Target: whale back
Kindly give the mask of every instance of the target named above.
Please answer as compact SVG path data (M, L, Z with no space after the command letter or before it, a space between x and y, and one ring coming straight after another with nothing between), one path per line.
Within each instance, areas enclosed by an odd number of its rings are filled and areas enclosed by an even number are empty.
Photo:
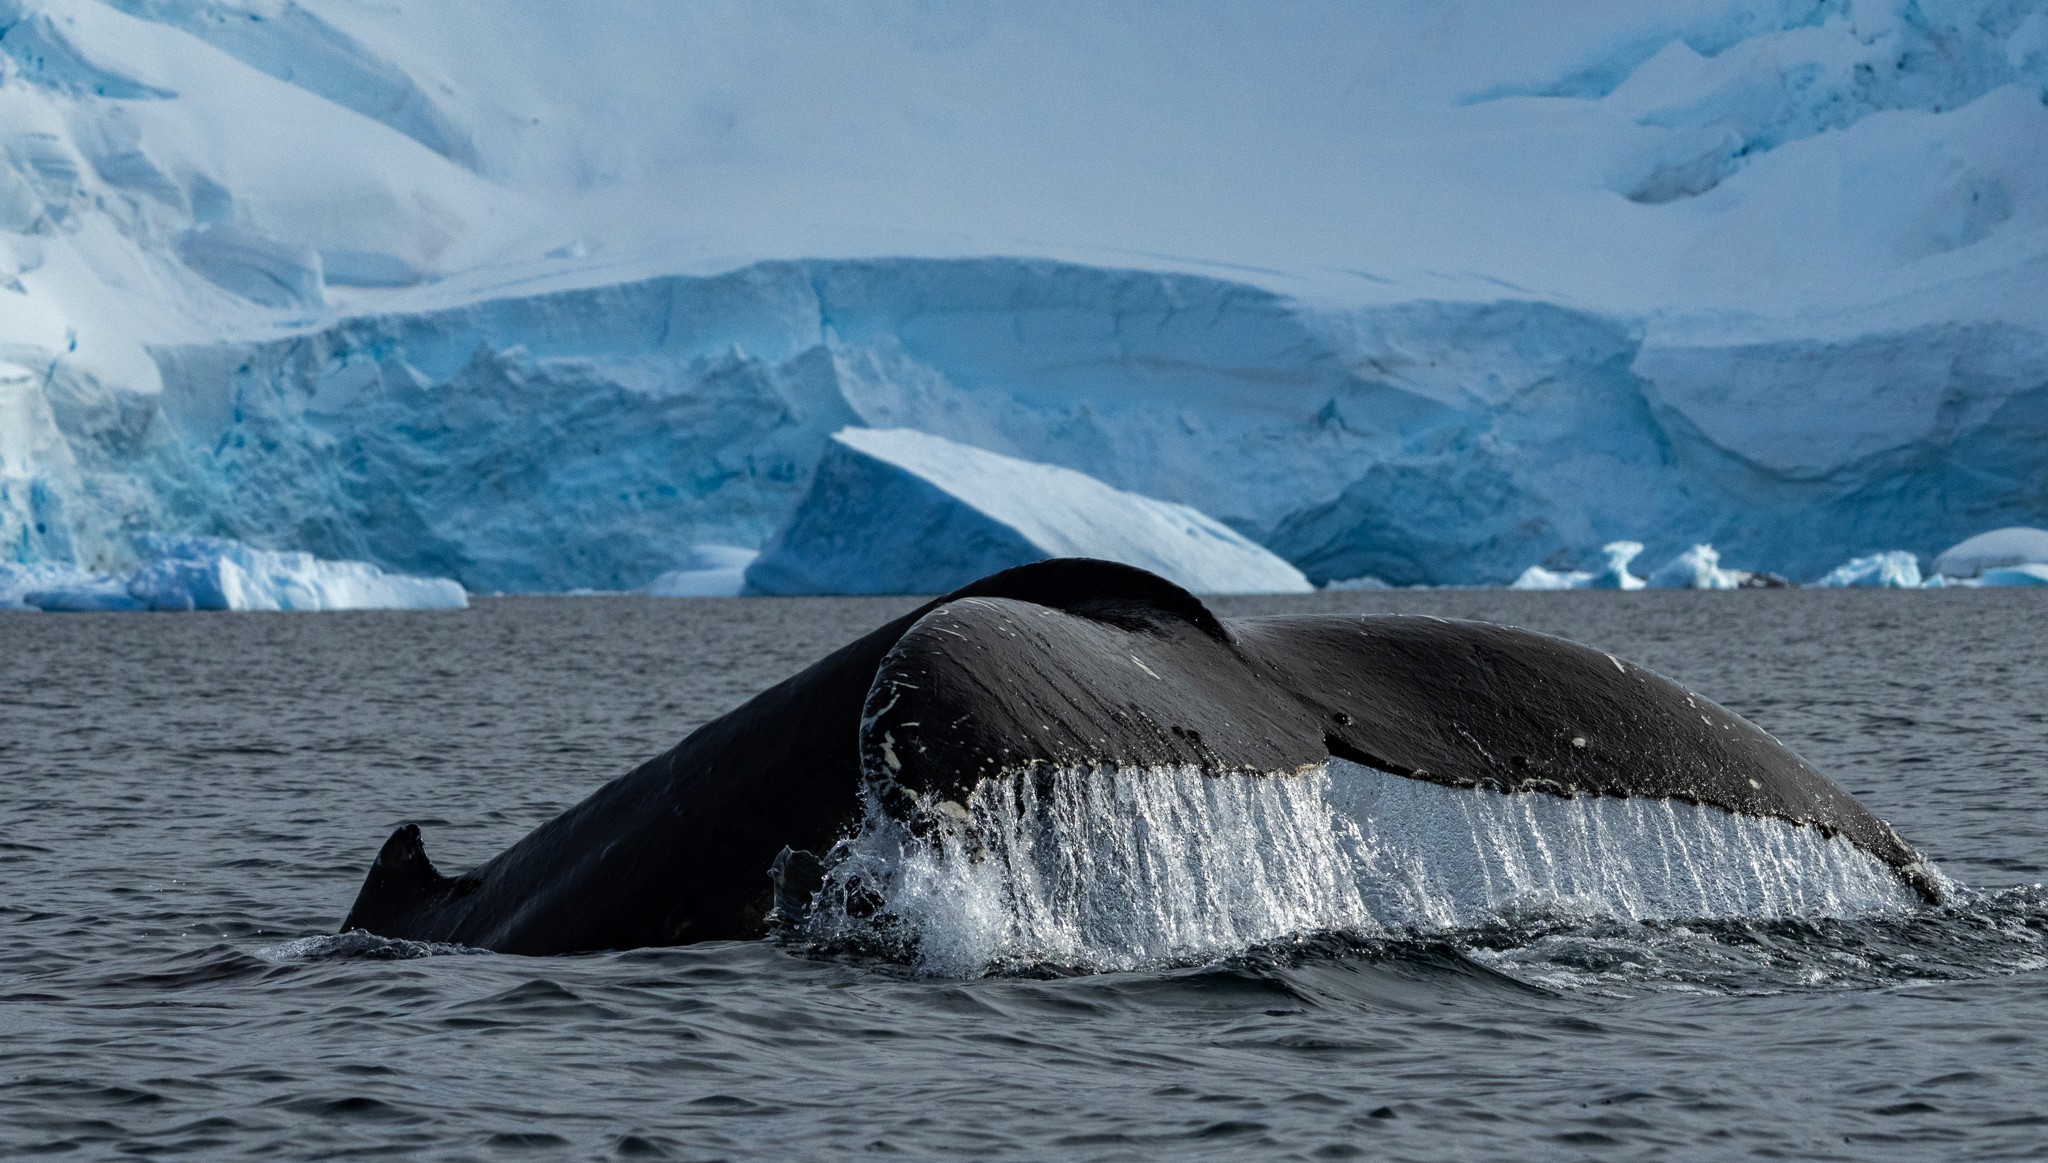
M994 597L1060 613L1077 622L1136 634L1174 626L1219 642L1226 632L1199 600L1171 582L1134 567L1086 559L1054 559L998 572L891 621L691 733L674 748L608 783L490 861L461 876L443 876L430 863L415 825L403 825L388 839L341 927L391 937L535 954L662 945L761 936L774 898L768 871L784 848L822 854L855 824L861 810L860 742L863 710L878 667L899 638L932 611L958 601Z
M1061 558L1006 570L914 609L697 729L672 749L613 780L486 863L457 877L436 871L413 824L387 840L342 928L533 955L762 936L776 896L769 871L815 865L785 856L825 853L861 822L864 787L902 818L967 799L982 779L1035 768L1191 768L1214 773L1291 773L1339 757L1415 780L1534 794L1663 797L1816 827L1869 850L1931 901L1941 892L1913 850L1848 794L1755 726L1681 686L1596 650L1510 627L1409 617L1293 617L1219 621L1194 595L1132 566Z

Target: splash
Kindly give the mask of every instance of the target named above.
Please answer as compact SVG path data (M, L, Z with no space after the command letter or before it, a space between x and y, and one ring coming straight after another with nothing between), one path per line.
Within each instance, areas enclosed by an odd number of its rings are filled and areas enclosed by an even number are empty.
M1636 921L1730 917L1761 918L1840 917L1914 906L1918 898L1886 864L1842 838L1828 838L1815 828L1661 798L1561 797L1445 788L1333 759L1332 810L1360 829L1359 882L1377 918L1409 929L1442 930L1472 928L1527 909Z
M1196 962L1321 932L1373 937L1449 934L1534 914L1639 921L1718 917L1834 917L1913 908L1917 898L1887 866L1850 844L1795 825L1665 800L1558 797L1448 788L1336 760L1295 774L1215 777L1191 768L1042 770L983 781L964 806L905 823L872 806L860 832L831 854L824 889L802 929L807 938L829 944L881 942L926 972L955 977L1038 965L1100 972Z

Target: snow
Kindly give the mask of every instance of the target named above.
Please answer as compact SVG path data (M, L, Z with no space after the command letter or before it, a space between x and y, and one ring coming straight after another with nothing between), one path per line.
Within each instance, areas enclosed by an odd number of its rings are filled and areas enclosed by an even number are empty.
M1972 536L1940 553L1934 560L1934 573L1950 578L1973 578L1989 570L2034 563L2048 563L2048 530L2024 527L2007 527Z
M1152 571L1198 593L1306 593L1314 588L1293 566L1193 508L1120 491L1073 470L1011 458L909 429L847 429L837 432L805 498L745 574L749 591L772 594L942 593L1004 568L1053 557L1088 557L1121 562Z
M680 598L693 597L736 597L744 591L746 569L759 555L753 550L731 546L709 544L695 546L683 567L662 574L644 588L644 592L652 596Z
M946 2L557 5L525 0L0 0L0 560L120 572L138 565L133 533L210 533L499 590L639 589L692 566L696 545L760 548L797 508L841 427L909 428L1203 511L1320 581L1500 585L1531 561L1597 574L1583 547L1639 536L1655 561L1708 541L1744 564L1805 578L1878 544L1930 557L1971 530L2043 523L2048 479L2048 11L2042 0L1695 0L1555 6L1217 3L1193 21L1171 6Z
M1922 577L1916 556L1910 552L1896 550L1856 558L1837 567L1811 584L1820 587L1856 587L1917 588L1922 585Z
M99 574L31 566L0 567L0 599L17 592L20 603L47 611L186 610L241 611L310 611L364 609L465 609L466 592L453 581L392 575L364 562L318 560L306 553L261 550L226 538L145 538L152 560L121 574Z
M1741 588L1753 575L1745 571L1729 569L1720 566L1718 552L1709 544L1696 544L1653 572L1645 582L1651 588L1675 588L1721 590Z

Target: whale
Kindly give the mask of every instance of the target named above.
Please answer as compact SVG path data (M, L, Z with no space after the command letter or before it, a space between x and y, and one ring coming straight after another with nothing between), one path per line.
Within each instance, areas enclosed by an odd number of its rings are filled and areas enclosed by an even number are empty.
M1067 557L994 573L892 620L692 732L673 748L609 782L482 865L455 876L435 869L416 824L401 824L381 846L341 927L383 937L541 956L761 937L816 884L820 860L878 810L917 828L962 813L983 781L1037 772L1179 768L1225 777L1282 778L1340 759L1406 779L1454 787L1564 797L1652 797L1815 829L1867 851L1928 903L1943 899L1940 876L1890 825L1760 727L1678 683L1602 650L1512 626L1411 615L1289 615L1220 619L1196 596L1157 575L1117 563Z

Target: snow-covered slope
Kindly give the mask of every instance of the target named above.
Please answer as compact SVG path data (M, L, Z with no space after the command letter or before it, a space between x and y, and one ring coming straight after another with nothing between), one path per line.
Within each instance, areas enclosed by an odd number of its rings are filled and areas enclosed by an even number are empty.
M1560 571L1598 567L1582 547L1640 538L1653 562L1707 540L1746 564L1799 578L1895 546L1930 555L1973 530L2048 519L2048 9L2044 0L1599 0L1531 12L1511 3L1215 5L1202 12L1070 4L544 4L536 0L0 0L0 559L130 565L137 532L221 534L503 589L634 588L689 564L695 544L760 545L794 507L839 427L911 427L1204 510L1322 579L1505 583L1533 560Z
M802 502L745 573L749 591L772 594L944 593L999 570L1052 557L1090 557L1139 566L1199 593L1304 593L1314 588L1288 563L1195 509L1113 489L1079 472L996 454L910 429L847 428L835 434Z

